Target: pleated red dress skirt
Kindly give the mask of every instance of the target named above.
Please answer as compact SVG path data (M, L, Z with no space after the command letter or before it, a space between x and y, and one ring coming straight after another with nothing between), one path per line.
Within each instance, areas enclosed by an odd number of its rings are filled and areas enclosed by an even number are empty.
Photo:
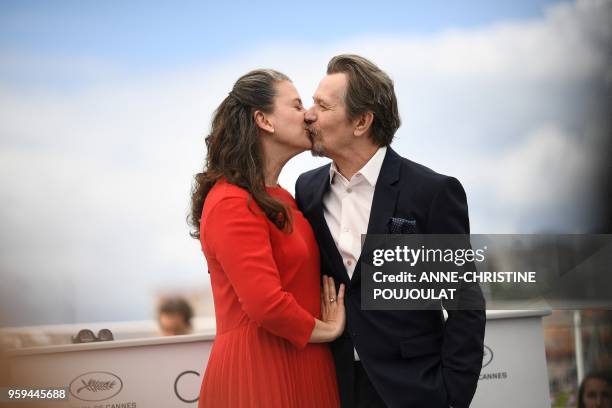
M319 252L311 227L298 209L293 198L287 191L279 187L269 188L268 193L290 206L293 230L289 233L281 231L271 223L245 190L221 180L210 191L205 201L200 228L200 238L209 269L215 306L217 332L200 390L199 408L248 407L311 407L315 408L338 407L339 401L333 360L328 345L307 343L315 324L314 317L320 317L320 285Z

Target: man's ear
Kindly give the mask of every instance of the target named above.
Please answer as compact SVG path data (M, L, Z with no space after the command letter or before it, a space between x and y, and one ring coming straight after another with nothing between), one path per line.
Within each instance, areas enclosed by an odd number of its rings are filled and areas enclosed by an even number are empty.
M253 114L254 119L257 126L261 129L269 133L274 133L274 127L270 121L268 115L263 112L259 110L256 110Z
M357 116L354 120L354 136L361 136L366 135L371 128L373 122L374 116L373 112L367 111Z

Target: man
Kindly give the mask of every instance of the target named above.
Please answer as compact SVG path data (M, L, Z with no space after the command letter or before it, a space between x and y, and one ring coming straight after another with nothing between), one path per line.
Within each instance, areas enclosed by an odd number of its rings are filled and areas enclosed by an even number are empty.
M164 300L160 305L158 309L158 319L161 336L168 336L188 334L192 332L192 325L191 320L193 316L193 310L187 301L181 297L172 297Z
M386 310L361 310L360 265L361 233L390 234L391 219L409 221L411 232L423 234L469 234L469 225L466 198L462 185L454 178L438 174L423 166L401 157L389 147L400 122L392 80L370 61L356 55L338 55L329 62L327 72L314 95L314 105L306 112L306 123L311 133L313 154L329 157L334 162L301 175L296 182L296 199L300 208L312 225L320 246L322 274L331 275L339 286L339 282L346 285L347 326L344 334L331 345L335 360L342 407L468 407L474 395L482 363L485 320L484 301L479 288L471 288L461 295L481 310L449 310L446 323L441 310L416 311Z

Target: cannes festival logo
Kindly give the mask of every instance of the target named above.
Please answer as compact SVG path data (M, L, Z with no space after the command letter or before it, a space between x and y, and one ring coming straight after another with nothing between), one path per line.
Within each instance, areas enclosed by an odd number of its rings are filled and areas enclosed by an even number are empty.
M73 397L85 401L102 401L114 397L122 390L123 386L122 380L114 374L109 372L90 372L82 374L74 379L70 384L70 392Z
M492 362L493 358L493 352L491 348L486 345L484 345L483 363L482 366L483 368L490 364Z

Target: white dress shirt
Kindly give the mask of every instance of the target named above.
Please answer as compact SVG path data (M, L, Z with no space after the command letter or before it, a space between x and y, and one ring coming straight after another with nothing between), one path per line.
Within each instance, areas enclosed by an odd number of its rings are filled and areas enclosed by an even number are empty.
M352 278L356 265L361 253L361 234L366 234L368 226L375 187L386 152L386 147L380 147L368 162L348 180L339 172L332 161L330 169L330 190L323 198L323 204L324 216L336 246L340 254L349 277ZM355 352L355 360L359 360L356 350Z

